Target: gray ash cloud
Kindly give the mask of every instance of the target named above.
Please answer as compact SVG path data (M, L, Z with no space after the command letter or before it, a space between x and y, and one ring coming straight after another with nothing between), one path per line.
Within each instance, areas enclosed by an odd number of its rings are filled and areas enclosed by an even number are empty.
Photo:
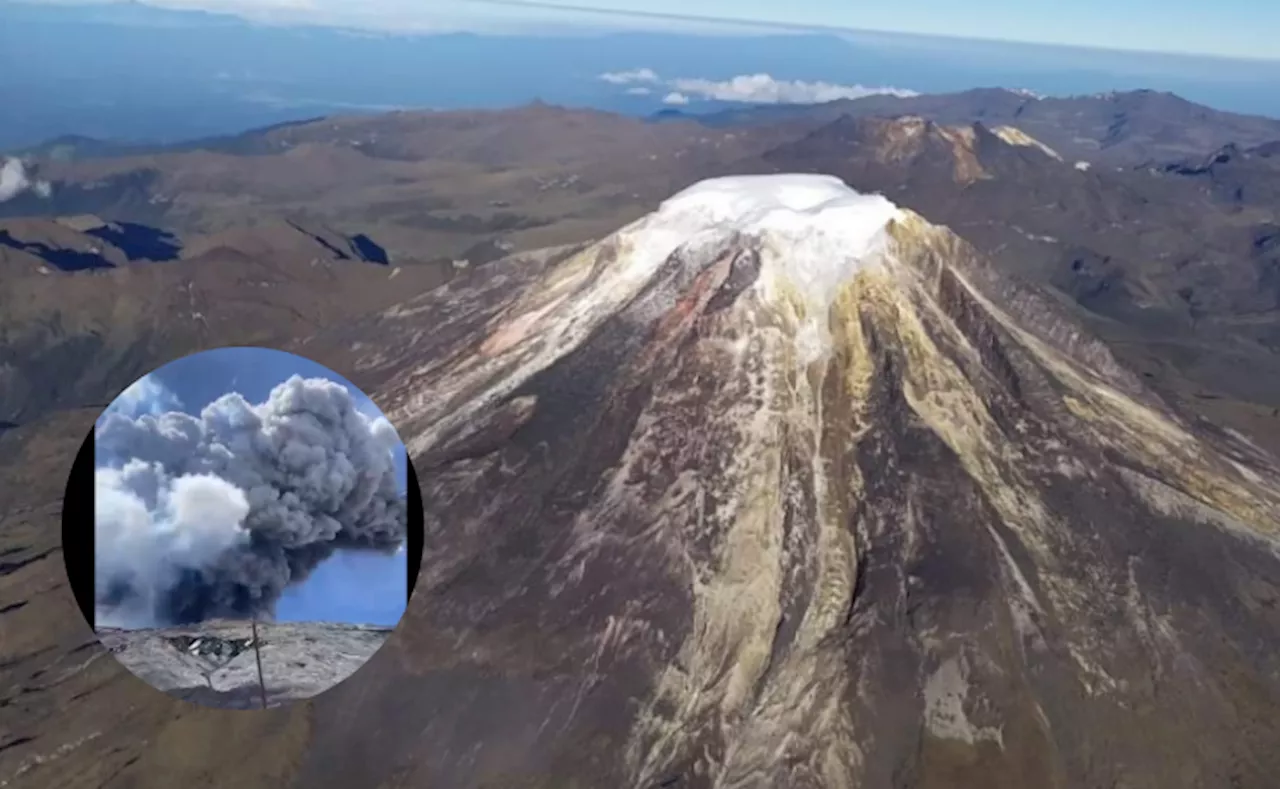
M187 623L218 617L269 617L283 589L304 579L317 565L341 547L396 551L406 539L407 510L393 453L404 452L389 422L362 414L348 389L332 381L294 377L274 389L264 403L252 404L236 393L226 395L205 407L198 417L177 411L136 417L117 412L107 412L95 428L95 604L97 624L132 627Z

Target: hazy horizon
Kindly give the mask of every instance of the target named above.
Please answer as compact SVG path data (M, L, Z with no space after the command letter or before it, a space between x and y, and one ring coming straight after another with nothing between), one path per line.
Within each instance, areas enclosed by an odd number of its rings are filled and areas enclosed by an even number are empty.
M1280 26L1280 8L1254 0L1223 0L1207 13L1193 0L1139 0L1120 6L1100 0L1085 0L1066 6L1031 9L1014 0L981 0L978 5L957 6L940 0L917 0L909 17L888 6L858 7L855 12L831 0L795 0L783 10L765 0L701 0L695 12L682 0L438 0L426 7L395 0L378 0L357 4L328 0L0 0L6 4L69 7L141 6L172 11L200 11L276 25L306 25L392 33L561 34L575 31L585 34L634 31L742 35L750 33L804 32L909 37L990 44L1016 44L1114 52L1279 62L1280 56L1268 31ZM1231 24L1242 15L1252 15L1250 25Z
M493 109L528 104L534 100L645 117L672 105L693 113L752 103L803 103L876 93L950 93L981 87L1027 89L1046 96L1084 95L1144 88L1170 92L1220 110L1280 117L1280 61L1248 61L1189 54L1159 54L765 23L697 21L686 15L679 24L657 24L671 15L640 16L604 10L571 12L516 0L470 0L467 8L485 10L486 25L457 18L451 28L481 30L463 35L406 23L397 32L356 30L385 24L386 13L361 16L325 0L172 0L170 9L151 3L102 1L89 4L0 1L0 102L17 109L0 129L0 150L19 149L70 135L113 141L168 143L222 135L318 116L409 109ZM656 80L612 82L607 75L653 73ZM400 8L383 1L359 9Z

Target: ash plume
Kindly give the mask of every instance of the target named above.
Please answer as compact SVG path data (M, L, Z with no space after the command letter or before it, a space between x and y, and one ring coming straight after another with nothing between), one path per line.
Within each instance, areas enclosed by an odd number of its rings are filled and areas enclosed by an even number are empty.
M109 410L95 430L95 602L97 625L144 627L196 622L211 618L269 617L284 588L300 581L339 547L394 551L406 540L407 508L398 483L394 453L404 451L388 421L363 415L346 388L329 380L294 377L274 388L265 402L253 405L238 393L227 394L205 407L199 417L176 411L136 416Z

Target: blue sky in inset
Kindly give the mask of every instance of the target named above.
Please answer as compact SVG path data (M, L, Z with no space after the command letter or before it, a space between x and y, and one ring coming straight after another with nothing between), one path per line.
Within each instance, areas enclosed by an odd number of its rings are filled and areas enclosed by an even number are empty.
M113 401L106 412L119 412L133 417L178 411L198 417L204 407L230 392L237 392L253 405L267 400L272 389L295 375L307 378L323 378L337 383L348 389L361 412L372 418L384 416L371 399L341 375L320 364L296 355L271 349L238 347L209 350L172 361L138 380ZM277 621L337 621L394 626L403 614L407 596L407 555L404 549L390 556L376 551L340 550L316 568L305 581L288 587L277 603L275 612ZM396 457L397 482L402 494L407 492L408 472L406 452L400 451Z

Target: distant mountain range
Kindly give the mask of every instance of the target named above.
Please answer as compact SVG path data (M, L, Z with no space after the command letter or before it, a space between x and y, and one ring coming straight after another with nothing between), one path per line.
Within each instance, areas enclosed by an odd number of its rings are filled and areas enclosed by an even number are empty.
M719 127L776 123L796 119L811 121L844 117L884 117L918 115L942 124L982 123L988 126L1012 124L1070 158L1108 164L1128 165L1199 153L1228 143L1246 147L1280 140L1280 120L1211 109L1168 92L1141 90L1068 97L1042 97L1015 90L989 88L946 94L905 97L882 95L811 105L751 106L692 116L702 123ZM690 117L677 110L666 110L657 117L661 120Z
M1280 119L1216 110L1170 93L1145 89L1060 98L1001 88L978 88L957 93L914 96L875 95L815 104L750 105L695 112L667 108L647 116L652 122L692 121L715 128L759 126L791 121L809 123L844 117L889 117L915 115L944 124L1014 124L1068 156L1090 161L1128 165L1194 155L1215 147L1260 145L1280 139ZM51 159L115 157L196 150L244 154L271 152L271 140L297 127L314 127L324 118L304 118L231 135L161 144L141 144L66 135L14 152L18 155Z

